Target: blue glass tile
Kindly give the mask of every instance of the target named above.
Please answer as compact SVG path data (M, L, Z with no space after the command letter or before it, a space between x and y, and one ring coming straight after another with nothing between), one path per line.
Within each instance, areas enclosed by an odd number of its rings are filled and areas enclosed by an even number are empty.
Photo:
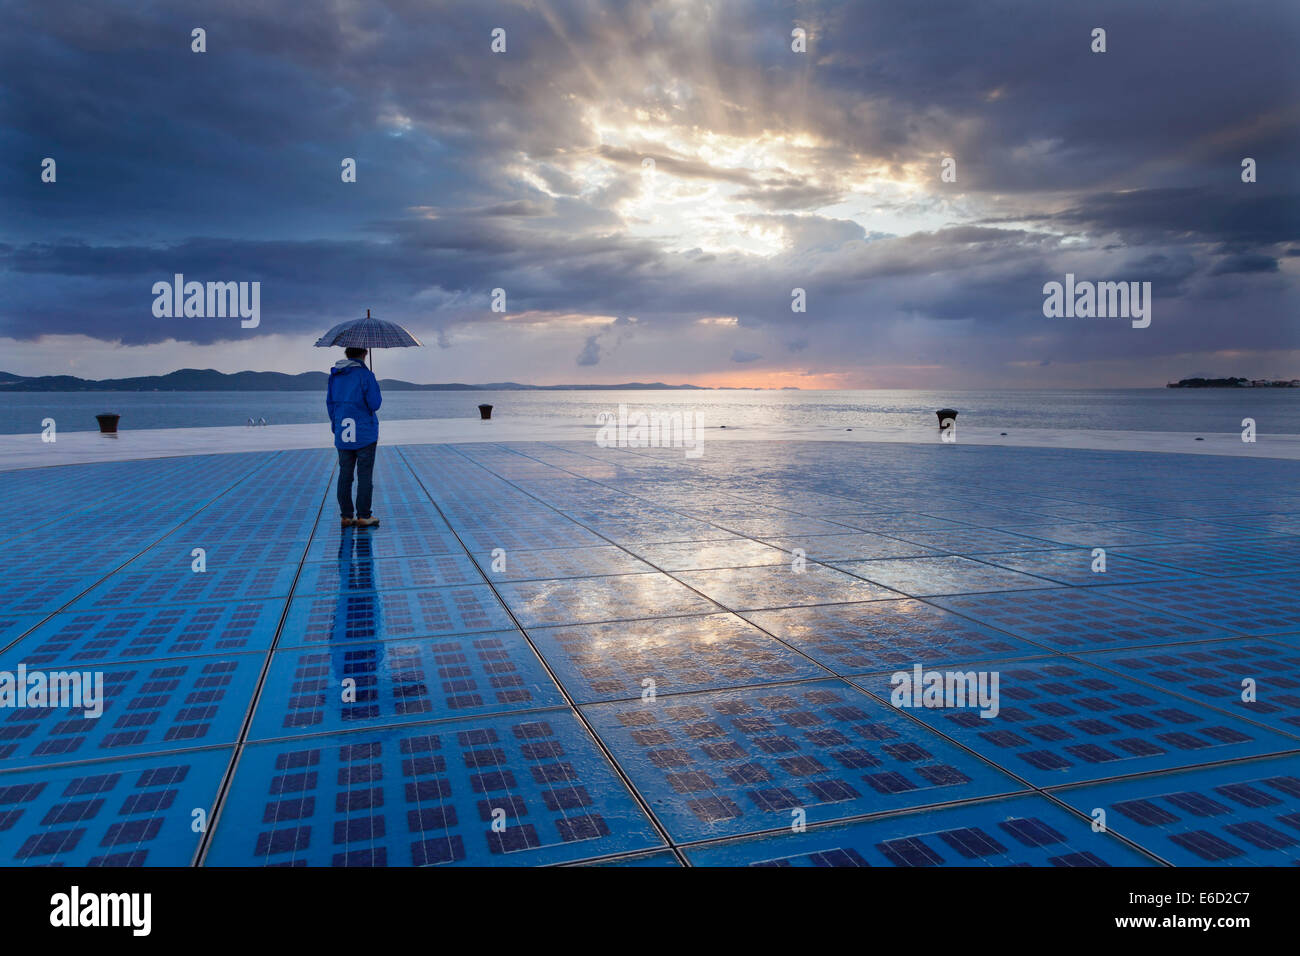
M42 620L43 616L39 614L15 614L7 612L0 613L0 650L30 630Z
M963 530L909 531L896 532L897 536L908 541L947 553L962 555L1028 550L1048 550L1062 548L1059 543L1030 536L1026 533L1020 533L984 528L972 528Z
M1189 572L1141 561L1129 556L1138 554L1136 549L1123 552L1111 551L1106 554L1105 571L1093 571L1094 566L1100 567L1091 548L1076 548L1048 552L1038 551L1003 552L983 555L982 560L992 564L1033 575L1063 584L1083 587L1185 578L1190 576Z
M308 646L324 642L369 641L511 629L514 623L487 585L417 590L402 590L309 595L292 599L278 647Z
M498 582L587 577L654 572L656 569L623 549L611 546L551 549L536 551L505 552L495 556L489 551L475 556L491 581Z
M1176 581L1106 588L1106 596L1143 607L1166 611L1229 631L1259 636L1300 630L1300 602L1295 596L1300 590L1300 574L1218 580L1206 578L1186 582Z
M585 705L583 712L675 840L692 841L790 826L793 811L802 811L809 823L1022 790L1022 786L895 711L837 680L676 696L656 700Z
M30 668L58 663L83 667L95 663L267 650L271 645L286 602L282 600L179 605L147 606L89 611L68 611L55 615L14 646Z
M1053 582L960 556L906 559L836 562L834 566L849 573L892 589L907 596L924 596L1054 587Z
M1147 562L1185 570L1195 574L1216 577L1229 577L1300 570L1300 538L1287 538L1277 537L1266 540L1214 540L1210 543L1186 543L1124 548L1123 554Z
M1026 795L907 813L867 821L823 826L810 829L719 843L684 851L695 866L808 867L891 867L942 866L953 867L1039 866L1061 867L1154 866L1156 862L1106 833L1094 833L1089 822L1040 795Z
M1044 649L924 603L910 599L745 612L742 616L835 672L844 675L868 673L922 659L932 662L992 660L1044 655Z
M356 729L360 727L498 713L558 705L565 701L524 637L518 630L396 641L278 650L274 655L251 730L250 740Z
M735 616L718 614L665 619L530 629L530 637L576 703L639 698L651 692L658 695L827 676L820 667Z
M431 588L482 583L483 577L468 556L464 554L410 556L377 560L366 558L333 562L318 562L305 565L294 589L295 596L314 594L336 594L341 591L355 592L415 588Z
M295 565L275 564L195 572L190 570L161 573L154 571L134 571L128 568L114 574L72 605L74 610L89 611L111 608L237 600L284 598L289 595L297 570Z
M1300 757L1291 756L1153 776L1053 791L1058 798L1090 815L1098 808L1105 810L1107 828L1176 866L1296 866L1300 858Z
M1117 647L1168 644L1224 636L1222 630L1187 618L1169 615L1111 599L1111 589L1060 589L953 596L934 598L933 603L1041 646L1063 652L1087 651Z
M342 559L361 560L368 559L383 559L413 555L464 554L464 549L440 518L437 523L423 522L413 525L404 520L389 519L385 524L381 518L381 534L363 530L338 530L332 513L324 516L305 554L307 562L336 562Z
M1281 644L1255 639L1232 640L1181 645L1153 650L1108 652L1089 656L1088 661L1170 691L1185 695L1280 731L1300 737L1300 650Z
M93 867L148 866L188 866L193 862L221 780L230 761L232 751L229 747L0 773L0 863L7 866L27 865Z
M930 671L968 675L985 671L998 676L997 706L983 710L973 706L906 706L906 712L1033 785L1043 787L1281 752L1294 748L1295 739L1083 663L1058 659L933 668L922 662L923 674ZM893 702L893 674L854 678L857 684Z
M489 552L499 548L508 552L557 548L575 548L608 545L608 540L574 523L556 527L516 528L506 528L487 531L461 531L460 537L465 547L474 553Z
M680 580L725 607L736 611L876 600L899 597L897 592L830 567L810 563L798 572L787 566L773 566L682 572L675 574Z
M88 714L85 707L19 707L0 711L0 760L7 769L235 743L266 655L243 654L226 657L199 657L74 667L52 665L47 672L102 673L103 711L98 717ZM0 656L0 670L16 674L22 656L11 650Z
M594 866L624 868L679 868L681 865L673 853L667 850L619 858L614 860L577 864L583 866Z
M649 573L582 578L506 583L497 586L498 593L525 628L552 625L586 623L656 617L665 615L702 614L720 610L715 604L666 574Z
M0 604L7 615L22 618L33 616L39 618L64 606L91 587L114 568L114 564L99 571L88 572L80 570L60 571L59 569L30 565L24 570L8 570L0 581Z
M206 866L313 865L321 866L528 865L568 862L662 846L662 841L577 718L566 708L513 716L481 718L247 745L242 754L205 860Z
M194 554L195 549L203 549L202 557L208 572L231 568L246 568L256 566L290 565L295 566L303 559L305 550L303 541L297 539L257 538L222 535L208 536L201 539L182 528L134 558L126 570L137 572L146 570L164 577L167 572L192 572L193 564L199 556Z

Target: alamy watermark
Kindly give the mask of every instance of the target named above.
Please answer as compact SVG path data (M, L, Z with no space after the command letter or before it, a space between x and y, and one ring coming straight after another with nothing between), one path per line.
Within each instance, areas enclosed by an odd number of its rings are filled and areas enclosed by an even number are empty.
M601 411L597 416L598 431L596 441L598 446L604 448L680 448L685 450L685 457L689 459L702 457L703 451L703 427L698 413L693 411L680 412L636 411L629 413L627 404L619 404L617 414Z
M16 672L0 671L0 708L56 708L83 709L85 717L97 719L103 714L103 672L56 671L52 672L28 671L27 665L20 663Z
M897 708L956 708L979 707L981 718L995 718L999 712L999 671L973 671L925 671L918 662L910 672L904 671L895 672L891 677L891 703Z
M58 928L96 927L103 928L129 928L136 937L151 935L151 892L82 892L78 885L72 885L66 893L56 893L50 898L51 910L49 921L51 926Z
M242 328L257 328L260 323L260 282L211 282L185 281L183 274L175 274L172 282L164 280L153 283L152 293L155 297L152 311L155 318L213 318L240 317Z
M1045 283L1041 291L1045 297L1042 309L1044 316L1050 318L1129 318L1133 328L1146 328L1151 324L1152 282L1109 282L1075 281L1075 275L1067 272L1064 283L1052 281Z

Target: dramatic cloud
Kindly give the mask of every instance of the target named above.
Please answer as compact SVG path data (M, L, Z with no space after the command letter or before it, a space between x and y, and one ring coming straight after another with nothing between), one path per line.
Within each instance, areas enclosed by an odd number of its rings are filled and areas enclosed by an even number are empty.
M10 372L109 375L171 370L188 345L193 365L303 370L323 361L309 346L322 330L367 308L406 325L432 347L383 357L386 372L418 380L592 382L632 379L811 386L1155 384L1198 368L1225 374L1300 375L1281 359L1300 349L1300 106L1300 8L1287 0L1243 4L1110 1L1081 8L1023 0L991 9L957 0L924 4L546 0L530 3L122 3L11 4L1 42L0 268L5 287L0 322ZM1044 318L1042 285L1065 278L1152 282L1153 322ZM188 280L261 282L261 325L249 330L230 318L155 318L150 287L179 273ZM808 30L807 53L790 50L795 25ZM1107 29L1107 53L1089 50L1095 26ZM190 51L194 27L206 29L207 52ZM341 181L343 159L356 159L356 183ZM506 29L506 52L489 49L495 27ZM43 158L56 160L57 181L42 182ZM1244 159L1255 161L1256 182L1242 182ZM807 309L791 311L797 288Z

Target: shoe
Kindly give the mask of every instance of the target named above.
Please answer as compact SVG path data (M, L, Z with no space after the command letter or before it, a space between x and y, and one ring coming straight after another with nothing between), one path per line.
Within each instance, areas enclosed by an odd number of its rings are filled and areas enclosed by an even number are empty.
M370 528L379 526L380 523L379 519L372 516L372 517L357 518L353 521L353 525L357 527Z
M347 528L352 526L356 523L354 518L342 517L341 520L341 528Z

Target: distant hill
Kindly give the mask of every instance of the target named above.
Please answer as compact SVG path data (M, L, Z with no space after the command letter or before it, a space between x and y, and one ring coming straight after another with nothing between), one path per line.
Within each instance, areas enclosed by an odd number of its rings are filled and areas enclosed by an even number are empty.
M229 374L210 369L181 369L164 375L92 380L67 375L27 377L0 371L0 392L141 391L324 391L328 373L315 371L291 375L286 373L245 371ZM385 390L411 391L590 390L618 389L637 390L690 390L706 388L702 386L639 382L605 385L562 385L542 386L508 382L481 384L448 383L422 384L383 378L380 383Z
M1176 383L1167 383L1166 388L1295 388L1300 387L1300 380L1251 380L1243 377L1213 378L1196 377L1183 379Z

